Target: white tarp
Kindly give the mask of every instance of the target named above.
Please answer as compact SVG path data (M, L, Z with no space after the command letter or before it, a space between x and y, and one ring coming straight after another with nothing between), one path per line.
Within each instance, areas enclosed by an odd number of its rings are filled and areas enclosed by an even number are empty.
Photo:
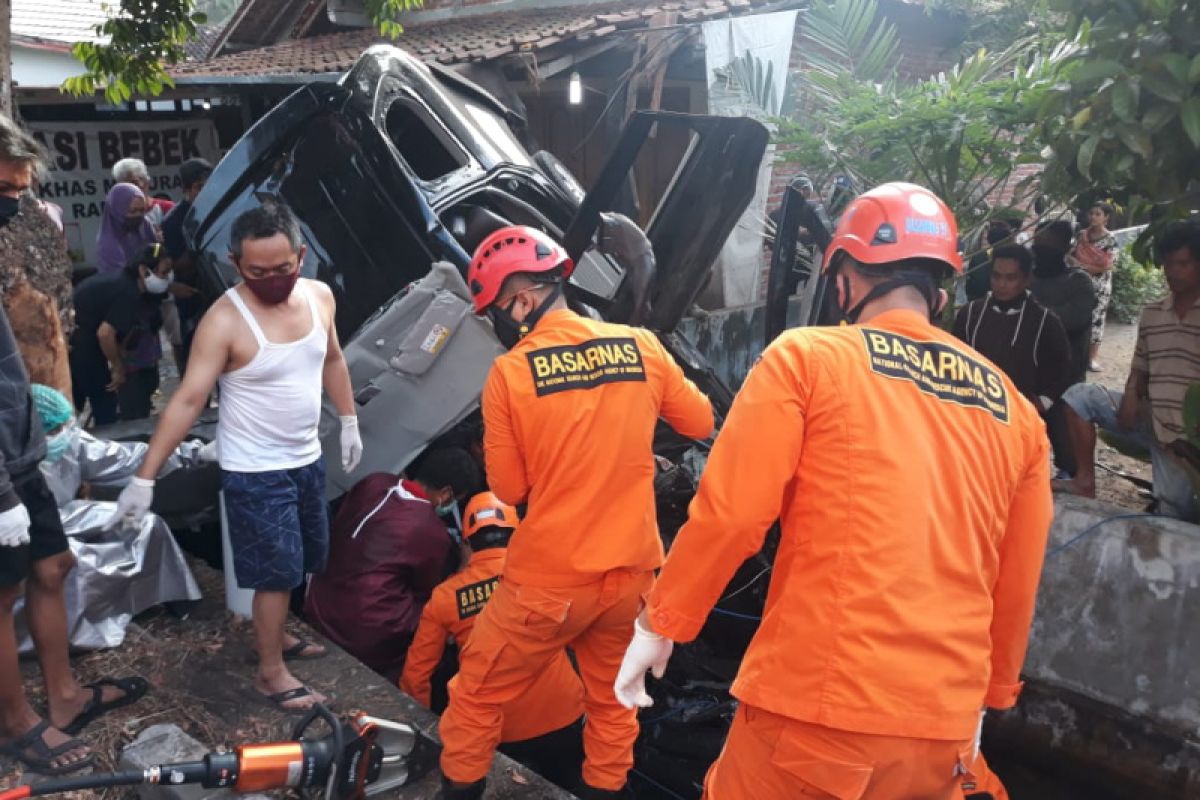
M217 134L211 119L165 121L95 122L29 122L28 129L49 151L50 169L39 187L40 197L62 207L65 233L73 261L92 264L104 197L113 184L111 168L120 158L137 157L145 162L152 181L152 193L165 192L176 202L181 199L178 171L179 165L189 158L203 157L215 164L219 159Z
M787 91L788 75L797 10L768 14L744 16L708 22L702 26L705 48L709 95L709 113L718 116L747 116L765 122L780 115ZM757 302L763 266L763 222L775 153L774 145L767 147L760 169L755 196L722 249L716 263L717 274L720 278L723 306L729 307Z

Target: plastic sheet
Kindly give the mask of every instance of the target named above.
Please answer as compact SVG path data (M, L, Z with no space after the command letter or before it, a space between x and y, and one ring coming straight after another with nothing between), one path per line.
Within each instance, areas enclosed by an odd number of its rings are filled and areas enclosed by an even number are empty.
M104 532L103 527L116 508L114 502L74 499L83 481L114 487L124 485L134 473L147 447L144 443L124 443L97 439L85 430L76 449L54 463L43 462L42 471L58 503L60 516L78 566L66 578L65 594L70 645L81 650L115 647L121 644L132 616L162 603L200 599L201 593L167 524L155 514L148 515L138 530L118 529ZM200 464L197 453L202 442L186 442L169 458L162 474ZM17 634L21 653L33 650L24 617L23 601L18 601L16 612Z

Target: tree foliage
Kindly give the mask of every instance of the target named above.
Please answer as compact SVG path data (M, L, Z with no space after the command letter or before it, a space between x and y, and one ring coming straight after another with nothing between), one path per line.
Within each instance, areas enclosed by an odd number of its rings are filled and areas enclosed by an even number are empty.
M193 10L193 0L121 0L119 6L101 5L110 17L95 28L103 42L78 42L71 51L87 70L85 74L68 78L63 85L64 91L77 96L94 94L98 87L103 87L106 99L113 104L129 101L134 95L155 96L174 84L164 65L176 64L186 56L185 45L196 34L196 27L206 21L206 16Z
M1070 200L1091 190L1107 192L1129 204L1133 217L1147 216L1151 222L1150 236L1157 226L1200 207L1200 23L1200 9L1193 0L1050 0L1052 6L1066 14L1073 49L1046 82L1046 91L1028 110L1048 148L1044 189L1063 200Z
M819 36L804 47L813 65L801 73L798 118L783 125L779 139L788 160L802 163L820 184L837 175L848 176L859 191L887 181L906 180L922 184L941 196L954 209L965 232L1008 210L991 205L988 198L1011 182L1017 165L1038 162L1040 146L1031 135L1036 127L1024 116L1024 108L1046 90L1046 76L1053 73L1056 54L1040 56L1037 38L1027 37L998 52L979 50L947 72L916 82L902 80L895 72L894 28L879 18L873 0L838 0L834 5L815 4L800 27L806 37ZM1019 201L1033 191L1032 180L1012 187ZM840 39L832 30L846 28L846 48L829 47Z
M136 96L153 97L174 84L166 68L184 59L186 43L195 37L198 26L206 22L206 14L196 10L196 0L121 0L117 5L101 4L110 17L95 28L102 42L78 42L71 51L87 70L84 74L66 79L62 87L65 92L77 96L93 95L101 87L109 103L127 102ZM364 0L365 8L373 23L386 37L395 38L404 31L396 17L399 13L420 8L424 0Z

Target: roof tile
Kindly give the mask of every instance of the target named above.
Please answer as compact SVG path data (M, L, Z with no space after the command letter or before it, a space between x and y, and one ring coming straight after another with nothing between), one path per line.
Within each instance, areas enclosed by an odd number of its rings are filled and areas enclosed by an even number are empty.
M672 10L685 20L698 20L745 12L768 0L678 0L648 3L625 0L588 6L575 6L485 15L407 26L404 34L393 43L423 59L447 65L494 59L519 51L536 50L571 41L588 41L619 31L648 27L656 13ZM366 47L389 41L372 29L356 29L222 55L208 60L178 65L170 70L174 76L184 78L267 75L295 75L347 71ZM34 0L14 0L14 4L38 2ZM70 0L83 3L91 0Z

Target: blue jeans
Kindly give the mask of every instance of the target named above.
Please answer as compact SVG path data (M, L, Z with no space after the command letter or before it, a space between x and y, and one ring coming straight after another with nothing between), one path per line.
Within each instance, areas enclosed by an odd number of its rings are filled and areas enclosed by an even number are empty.
M1198 510L1193 486L1189 475L1179 464L1176 458L1161 446L1154 437L1149 420L1143 417L1134 431L1123 430L1118 424L1117 413L1123 399L1123 392L1109 390L1097 384L1080 383L1070 387L1063 395L1063 401L1083 419L1096 425L1125 442L1148 449L1151 455L1153 492L1158 504L1158 513L1185 520L1196 519Z
M222 487L226 503L226 514L237 582L240 588L271 591L289 591L302 584L306 573L319 572L324 569L329 549L329 527L325 498L325 469L323 456L310 464L300 468L251 473L222 471Z

